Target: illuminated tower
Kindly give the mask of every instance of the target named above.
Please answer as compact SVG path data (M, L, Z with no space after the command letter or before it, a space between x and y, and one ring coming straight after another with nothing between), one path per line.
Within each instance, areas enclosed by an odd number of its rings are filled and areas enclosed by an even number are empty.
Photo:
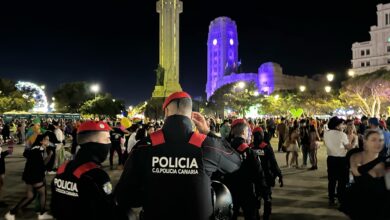
M223 77L231 74L236 73L239 66L238 57L238 42L237 27L235 21L234 21L227 17L218 17L210 23L209 30L207 46L208 47L207 80L206 91L208 99L219 87L218 84Z

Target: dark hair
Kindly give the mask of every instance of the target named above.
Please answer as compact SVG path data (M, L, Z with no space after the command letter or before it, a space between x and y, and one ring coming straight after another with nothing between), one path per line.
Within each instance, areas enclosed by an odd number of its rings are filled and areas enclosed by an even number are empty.
M43 144L41 143L44 139L44 138L48 136L47 134L41 134L39 135L38 135L36 139L32 145L31 147L40 146Z
M315 126L314 125L310 125L309 130L310 128L310 132L316 132Z
M147 137L147 129L143 127L144 128L139 129L136 134L135 136L135 140L141 140Z
M253 141L254 147L258 147L264 140L264 134L263 134L260 132L256 132L254 133L253 134Z
M245 129L248 129L248 125L245 123L240 123L236 125L231 129L231 132L234 137L238 137L242 135L244 133Z
M370 136L374 134L379 134L377 135L383 136L383 134L380 130L376 129L368 129L366 130L365 130L363 138L365 140L367 140Z

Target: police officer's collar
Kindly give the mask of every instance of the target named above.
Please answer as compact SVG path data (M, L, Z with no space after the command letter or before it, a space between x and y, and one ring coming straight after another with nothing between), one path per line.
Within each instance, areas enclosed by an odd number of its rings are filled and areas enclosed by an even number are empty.
M167 117L164 124L162 130L163 128L164 133L172 133L177 137L181 135L179 134L183 134L184 136L189 134L193 131L192 127L192 123L190 119L186 116L180 115L172 115L168 117Z

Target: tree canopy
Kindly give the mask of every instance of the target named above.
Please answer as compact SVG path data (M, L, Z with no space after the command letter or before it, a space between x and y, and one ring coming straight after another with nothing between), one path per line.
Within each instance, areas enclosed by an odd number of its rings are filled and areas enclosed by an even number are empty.
M355 77L343 82L342 87L340 91L340 99L344 100L347 104L353 106L357 106L365 115L372 116L379 116L382 112L382 108L383 104L388 104L390 101L390 71L384 70L383 69L372 73L359 76Z

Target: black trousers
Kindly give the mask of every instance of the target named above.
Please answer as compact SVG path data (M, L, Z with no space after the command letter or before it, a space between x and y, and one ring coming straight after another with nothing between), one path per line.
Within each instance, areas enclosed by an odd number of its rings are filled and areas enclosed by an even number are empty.
M338 157L328 156L327 160L328 184L328 193L329 199L330 201L334 201L335 197L336 187L337 184L337 196L340 203L344 202L343 201L344 195L345 195L346 185L348 181L348 169L347 162L345 157Z
M283 143L284 145L285 140L284 136L279 134L278 150L279 151L283 150L282 149Z
M123 162L122 150L120 144L113 144L110 149L110 153L109 158L110 166L113 166L113 162L114 152L117 152L118 156L118 165L123 165L122 160Z
M237 220L239 213L240 208L242 208L245 220L257 220L258 214L258 209L256 206L257 201L256 200L255 195L247 197L248 196L238 196L234 197L233 195L233 215L232 220Z
M271 187L267 187L266 191L269 193L267 193L262 195L262 198L261 198L264 202L264 207L263 220L269 220L272 212L272 191ZM259 202L258 209L261 209L261 200ZM261 220L260 219L260 216L258 212L257 214L257 219Z

